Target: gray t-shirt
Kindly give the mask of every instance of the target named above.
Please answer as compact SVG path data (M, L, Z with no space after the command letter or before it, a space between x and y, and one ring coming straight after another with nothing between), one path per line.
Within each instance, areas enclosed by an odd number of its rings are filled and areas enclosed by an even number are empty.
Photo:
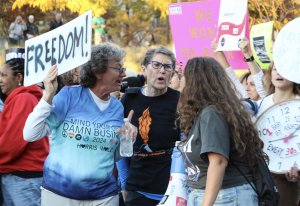
M204 189L206 184L207 172L209 164L207 154L210 153L216 153L225 157L229 162L229 163L226 169L222 185L222 189L240 185L247 184L246 180L240 173L231 163L233 161L251 181L252 177L249 167L246 162L239 157L237 150L233 147L227 122L218 114L213 106L208 106L202 110L190 131L188 139L182 147L183 155L188 171L188 184L191 188Z

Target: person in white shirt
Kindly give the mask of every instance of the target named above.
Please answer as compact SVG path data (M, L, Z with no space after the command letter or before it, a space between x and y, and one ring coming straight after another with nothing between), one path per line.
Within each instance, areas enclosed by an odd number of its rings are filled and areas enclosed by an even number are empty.
M262 99L260 104L259 104L257 116L258 117L265 111L272 106L281 102L296 99L300 99L300 84L295 83L288 80L282 77L277 71L275 66L273 62L272 62L269 67L265 74L264 82L269 95ZM299 178L298 170L299 170L297 166L293 166L285 175L273 174L274 179L279 191L280 197L280 206L287 206L285 205L293 206L297 206L300 199Z

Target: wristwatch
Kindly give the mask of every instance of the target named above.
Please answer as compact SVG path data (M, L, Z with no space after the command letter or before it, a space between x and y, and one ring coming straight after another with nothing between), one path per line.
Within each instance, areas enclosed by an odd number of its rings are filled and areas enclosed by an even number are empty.
M245 58L244 56L244 61L247 62L251 62L255 59L254 58L252 55L248 58Z

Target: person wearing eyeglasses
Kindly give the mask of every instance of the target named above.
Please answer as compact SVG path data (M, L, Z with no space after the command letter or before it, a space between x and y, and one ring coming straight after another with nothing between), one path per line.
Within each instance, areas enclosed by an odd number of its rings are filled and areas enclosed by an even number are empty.
M43 97L27 120L24 129L24 137L26 141L36 141L46 134L51 134L51 147L50 152L45 162L42 189L42 206L87 206L91 205L108 206L115 206L119 204L117 179L113 174L115 157L118 153L119 141L119 137L117 134L117 128L124 129L123 125L124 111L122 104L116 98L111 96L110 93L121 89L121 79L125 76L125 68L123 68L124 51L115 45L110 43L106 43L92 47L91 55L91 59L81 67L80 74L80 85L70 86L63 87L57 95L57 76L58 70L56 66L52 66L47 76L44 80L45 92ZM135 127L128 127L131 137L135 137L137 131Z
M175 125L177 104L179 97L179 92L168 87L171 78L175 70L175 56L170 50L164 47L158 47L147 51L143 60L141 68L143 75L147 77L145 87L127 89L121 100L124 106L124 116L127 116L131 110L135 110L132 119L132 124L138 128L138 134L133 149L135 154L130 158L123 158L117 162L117 166L118 170L126 206L156 206L162 198L167 188L170 176L171 156L175 141L179 140L179 131Z

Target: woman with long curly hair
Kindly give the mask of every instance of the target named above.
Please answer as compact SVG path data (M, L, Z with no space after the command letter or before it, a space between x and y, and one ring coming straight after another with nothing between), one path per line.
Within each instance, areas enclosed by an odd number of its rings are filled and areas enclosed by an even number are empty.
M200 205L204 206L216 204L221 205L227 205L235 203L249 206L258 205L258 199L255 192L237 169L236 166L246 175L249 180L253 179L250 168L255 165L262 151L263 145L252 122L249 114L237 96L233 84L219 63L212 58L200 57L189 59L184 71L184 88L179 100L178 109L180 117L180 128L185 133L186 138L182 143L181 147L188 170L188 184L189 188L188 203L189 206Z

